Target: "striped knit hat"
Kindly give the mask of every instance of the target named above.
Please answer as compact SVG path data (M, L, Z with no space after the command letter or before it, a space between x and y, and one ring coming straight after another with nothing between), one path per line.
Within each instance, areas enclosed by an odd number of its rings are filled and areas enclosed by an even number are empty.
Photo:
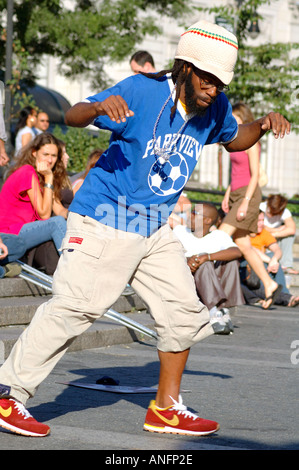
M175 56L176 59L181 59L191 63L199 69L210 73L217 77L223 83L227 85L232 81L234 68L237 58L238 46L237 39L234 34L222 27L204 20L202 20L189 27L181 36Z

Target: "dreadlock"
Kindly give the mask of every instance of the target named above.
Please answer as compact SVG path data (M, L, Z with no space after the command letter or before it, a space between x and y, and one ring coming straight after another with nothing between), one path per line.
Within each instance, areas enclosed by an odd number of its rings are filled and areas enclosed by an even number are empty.
M177 108L177 104L179 99L181 88L185 81L188 73L188 69L187 66L191 64L181 59L175 59L174 63L172 68L170 69L163 70L157 73L151 73L139 72L143 75L149 78L158 79L164 76L170 72L174 83L176 84L176 94L174 104L171 109L171 118L173 119L175 112Z

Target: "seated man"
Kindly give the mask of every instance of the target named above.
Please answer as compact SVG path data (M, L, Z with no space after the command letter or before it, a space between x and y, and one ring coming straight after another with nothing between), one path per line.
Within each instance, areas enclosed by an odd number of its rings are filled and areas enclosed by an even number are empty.
M234 330L229 315L228 308L235 306L244 304L244 300L240 284L239 267L238 260L242 255L238 247L226 233L217 229L210 231L211 227L216 226L218 215L218 211L214 205L207 203L197 204L191 214L186 226L178 224L173 228L174 232L180 240L186 251L187 262L194 276L197 292L202 302L209 308L210 314L210 321L216 334L228 334Z
M284 273L280 263L282 252L276 239L264 226L264 213L260 212L258 220L258 229L257 233L251 235L251 243L252 245L263 261L267 270L272 278L279 284L283 286L282 290L275 300L275 304L290 307L294 307L299 304L299 296L291 295L286 285ZM244 260L240 264L241 282L243 294L247 304L255 304L266 298L265 297L265 292L262 283L258 282L256 286L251 286L242 278L246 277L245 272L248 263Z

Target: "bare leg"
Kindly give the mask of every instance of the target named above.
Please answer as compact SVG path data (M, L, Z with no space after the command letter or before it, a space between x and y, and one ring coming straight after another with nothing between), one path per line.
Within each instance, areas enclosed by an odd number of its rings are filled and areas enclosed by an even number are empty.
M189 349L181 352L166 352L158 351L160 362L160 372L159 385L156 397L156 405L159 407L164 408L174 404L170 397L171 396L174 400L178 401L182 376L189 354Z
M242 252L244 257L260 279L264 286L265 292L265 297L271 296L272 294L279 285L271 278L266 270L263 262L259 255L255 252L250 243L249 239L247 243L246 237L241 237L243 238L235 239L235 242L238 246ZM262 306L266 309L271 302L271 300L267 301L263 301Z
M256 253L251 244L249 235L246 231L242 230L237 230L233 227L227 224L223 224L219 227L221 229L233 237L235 242L241 251L244 257L248 263L260 279L264 286L266 298L272 295L278 285L269 275L260 256ZM268 308L272 301L270 300L261 302L264 309Z

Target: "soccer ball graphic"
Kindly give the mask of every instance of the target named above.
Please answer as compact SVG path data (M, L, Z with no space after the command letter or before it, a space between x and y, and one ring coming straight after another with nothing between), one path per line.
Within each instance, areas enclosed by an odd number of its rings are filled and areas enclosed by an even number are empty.
M188 181L189 175L189 170L185 158L179 153L173 153L163 166L161 163L161 158L158 159L158 164L156 161L152 166L148 178L148 183L151 190L156 194L160 196L168 196L176 193L182 189Z

